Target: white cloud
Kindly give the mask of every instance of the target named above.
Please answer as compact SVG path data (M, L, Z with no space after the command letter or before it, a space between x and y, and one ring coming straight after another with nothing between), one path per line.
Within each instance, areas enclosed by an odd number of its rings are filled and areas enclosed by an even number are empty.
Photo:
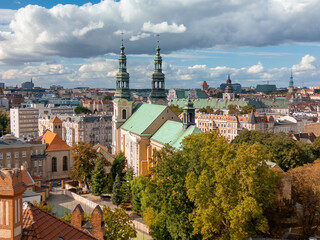
M186 27L182 24L178 25L176 23L172 23L170 26L167 22L163 22L158 24L154 24L149 21L144 23L142 29L143 31L155 33L183 33L186 31Z
M90 23L86 26L80 29L76 29L73 31L73 35L77 37L80 37L86 34L91 31L96 29L100 29L103 28L104 24L102 21L100 21L96 23L94 22L88 22Z
M293 66L292 69L295 71L304 71L315 70L317 65L317 62L315 57L308 54L304 56L299 64Z
M262 63L261 65L261 61L260 63L259 61L257 65L254 65L249 68L248 68L247 72L250 73L259 73L263 71L263 68L264 70Z
M141 39L146 38L151 36L151 34L147 33L138 33L137 35L133 36L131 36L129 40L132 41L136 41Z
M207 67L204 63L204 65L195 65L187 68L190 69L205 69Z

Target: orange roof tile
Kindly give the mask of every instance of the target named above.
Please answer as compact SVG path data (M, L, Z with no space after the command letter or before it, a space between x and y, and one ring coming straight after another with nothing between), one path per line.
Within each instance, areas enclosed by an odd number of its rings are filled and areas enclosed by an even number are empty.
M51 123L62 123L62 121L56 116L49 121Z
M47 151L60 151L69 150L71 149L69 145L65 144L67 143L61 139L57 134L47 130L43 136L42 137L42 142L47 144L46 152Z
M26 170L21 170L22 179L23 183L27 186L31 186L35 185L35 183L29 172Z
M25 202L24 205L22 215L23 213L22 225L23 223L23 230L24 234L22 238L24 240L42 239L45 240L56 240L60 237L64 239L76 240L77 239L87 239L91 240L95 239L94 237L85 232L81 231L69 224L64 222L58 218L44 211L30 203Z

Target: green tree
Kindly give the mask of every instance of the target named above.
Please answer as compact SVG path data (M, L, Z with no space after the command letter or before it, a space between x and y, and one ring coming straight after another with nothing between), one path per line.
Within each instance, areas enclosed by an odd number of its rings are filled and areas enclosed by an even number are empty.
M73 179L82 182L80 183L85 183L87 188L89 188L89 186L88 182L90 182L92 169L94 168L94 164L96 157L96 152L89 143L79 142L78 144L74 144L72 148L72 157L74 160L73 167L70 173L70 175Z
M131 182L133 179L133 169L131 168L129 168L126 172L124 179L122 182L121 188L122 198L123 196L122 202L125 203L131 203L132 195L131 186Z
M178 116L182 113L183 109L176 105L169 105L169 108Z
M5 134L10 133L10 120L8 116L7 117L6 113L1 110L0 111L0 136L4 135Z
M118 206L121 204L123 198L122 197L121 186L121 182L119 174L117 174L115 181L113 185L112 198L112 203Z
M134 177L133 179L130 184L131 184L132 198L132 209L137 213L141 213L141 201L144 189L145 189L147 184L149 180L145 177L144 176Z
M80 113L86 114L88 114L92 113L89 109L85 107L77 106L74 111L75 111L76 114L82 114Z
M113 187L113 178L111 173L110 173L108 174L107 175L107 184L106 189L107 193L112 193Z
M92 170L91 186L91 190L92 194L98 196L106 192L107 184L107 178L104 167L105 167L105 159L102 154L99 154L97 158L95 164L93 172Z
M320 157L320 136L318 137L314 140L314 141L312 145L314 150L315 157L318 158Z
M193 209L193 204L188 198L185 185L185 179L188 168L188 164L180 151L177 151L171 147L167 146L159 152L155 153L153 160L157 165L152 170L152 177L148 179L145 183L145 179L139 179L140 183L134 191L138 191L138 196L134 193L135 200L139 200L141 193L141 208L145 219L151 231L152 237L156 239L192 239L197 237L192 236L192 225L188 218ZM134 203L135 205L135 209L139 208L139 204ZM142 191L140 191L144 184L146 188Z
M108 207L104 207L103 210L103 220L105 224L105 233L107 236L109 240L126 240L137 237L136 236L136 231L134 227L132 226L132 222L133 218L129 217L123 209L116 209L113 211Z
M204 239L247 239L251 236L255 236L268 231L268 222L263 212L274 203L276 191L279 179L275 172L271 171L265 163L265 158L266 154L260 144L255 144L251 146L247 144L242 144L237 148L227 143L225 139L211 134L202 134L201 141L206 143L197 151L199 155L197 158L202 164L202 169L196 168L192 171L188 173L186 183L188 196L195 203L195 208L193 212L190 216L193 222L194 231L193 234L202 234ZM185 140L188 146L195 144L194 139L190 138Z
M36 201L33 201L33 205L34 205L39 208L51 214L53 214L52 210L52 206L46 202L40 202L40 203Z
M123 171L125 167L126 159L123 153L121 151L115 158L115 159L112 166L111 171L113 178L114 182L117 175L119 175L121 180L123 179L124 175Z
M71 223L72 219L72 212L64 212L64 216L60 217L61 220L67 223ZM84 220L86 221L90 221L91 219L91 215L86 215L88 214L84 213Z
M251 105L246 105L248 106L243 106L240 113L243 114L247 114L252 112L250 111L254 111L255 113L256 109Z
M112 100L112 96L109 95L105 95L107 96L104 96L104 100Z
M237 105L231 104L230 103L227 107L228 111L229 109L228 114L232 115L235 114L239 114L240 113L237 107Z

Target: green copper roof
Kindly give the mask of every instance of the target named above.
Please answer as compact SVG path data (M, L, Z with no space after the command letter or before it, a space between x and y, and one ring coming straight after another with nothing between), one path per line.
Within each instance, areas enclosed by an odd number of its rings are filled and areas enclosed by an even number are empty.
M185 130L184 130L182 122L178 122L170 120L167 120L161 127L152 137L151 140L153 140L162 144L168 144L173 147L177 149L181 149L182 147L181 143L183 139L187 136L191 134L194 134L201 133L201 130L194 126L191 126Z
M142 104L130 117L121 127L123 129L134 133L138 135L145 135L144 132L156 119L156 118L168 107L163 105L149 104Z

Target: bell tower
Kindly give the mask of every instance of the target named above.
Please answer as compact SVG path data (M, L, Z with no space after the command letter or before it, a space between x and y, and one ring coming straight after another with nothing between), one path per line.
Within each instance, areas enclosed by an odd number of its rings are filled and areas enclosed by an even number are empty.
M114 109L112 123L112 153L116 155L120 152L121 137L120 136L120 126L130 117L132 113L133 101L130 100L131 95L129 87L129 74L126 69L126 56L124 52L123 37L120 49L121 51L119 57L119 70L116 76L116 88L115 97L113 101Z
M22 176L19 169L2 169L0 172L0 240L20 240L22 236L22 195L25 190L22 180Z
M162 74L162 58L160 54L159 40L158 39L158 44L156 48L156 55L154 61L154 71L152 75L152 79L151 92L149 98L149 103L151 103L163 105L167 105L167 97L165 91L165 76L163 72Z
M195 111L193 103L189 96L188 100L185 105L183 109L183 127L185 131L189 126L194 126L195 124Z

